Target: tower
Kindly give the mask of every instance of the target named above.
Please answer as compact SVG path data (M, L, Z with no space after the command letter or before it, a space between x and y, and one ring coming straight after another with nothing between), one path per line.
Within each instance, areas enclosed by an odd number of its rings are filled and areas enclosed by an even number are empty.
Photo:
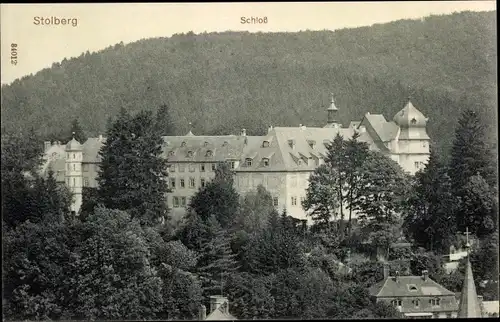
M327 123L327 127L339 127L338 116L338 109L335 104L334 101L333 93L332 92L331 97L330 105L327 109L328 116Z
M82 202L82 168L83 150L82 146L74 137L74 131L73 134L73 139L66 144L65 152L66 150L66 170L65 175L66 179L66 183L73 195L73 201L71 207L71 211L78 215Z
M413 174L424 168L430 155L430 139L426 131L426 127L428 119L413 105L409 97L407 103L402 110L396 113L393 120L399 127L400 129L398 140L398 148L399 162L404 170Z
M462 288L460 297L460 301L458 314L458 318L475 318L482 317L481 309L478 298L475 286L471 265L469 257L470 249L470 245L468 239L469 232L467 228L466 234L467 236L466 251L467 249L466 265L466 269Z

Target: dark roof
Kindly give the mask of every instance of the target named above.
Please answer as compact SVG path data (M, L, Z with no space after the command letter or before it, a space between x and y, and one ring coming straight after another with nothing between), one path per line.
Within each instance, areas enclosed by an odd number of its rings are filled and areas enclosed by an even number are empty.
M370 295L378 297L415 297L445 295L455 296L456 295L428 277L424 280L423 276L399 276L397 282L395 277L391 276L380 282L374 285L370 289ZM414 286L415 290L410 290L410 286Z

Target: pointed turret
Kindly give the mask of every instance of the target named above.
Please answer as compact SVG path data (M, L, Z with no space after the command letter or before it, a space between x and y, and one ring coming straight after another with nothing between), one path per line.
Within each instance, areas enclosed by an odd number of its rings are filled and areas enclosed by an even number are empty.
M330 106L327 108L328 116L327 124L330 125L334 124L338 124L337 116L338 112L338 109L335 104L334 101L333 92L331 95L331 99Z
M466 247L467 251L466 264L466 269L461 294L458 314L458 318L475 318L482 317L480 305L477 294L472 271L471 265L469 257L470 245L468 239L468 233L469 235L468 228L466 232L467 236L467 240Z
M192 124L190 121L189 124L190 129L188 133L187 132L186 136L194 136L194 134L193 134L191 129L192 125Z

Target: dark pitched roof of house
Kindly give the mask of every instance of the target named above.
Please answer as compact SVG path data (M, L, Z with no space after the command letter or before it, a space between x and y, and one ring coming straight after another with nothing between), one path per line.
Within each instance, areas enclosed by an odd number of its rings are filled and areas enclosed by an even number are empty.
M423 276L399 276L397 282L395 277L391 276L374 285L370 289L370 295L377 297L414 297L437 296L448 295L453 296L456 295L428 277L424 280Z

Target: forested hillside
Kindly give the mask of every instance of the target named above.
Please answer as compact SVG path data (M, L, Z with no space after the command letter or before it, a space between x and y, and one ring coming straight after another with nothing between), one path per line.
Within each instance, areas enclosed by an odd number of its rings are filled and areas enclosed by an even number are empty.
M194 134L213 134L238 133L242 127L250 134L262 134L268 126L324 125L330 92L334 93L341 121L346 125L351 120L360 119L365 112L382 113L389 119L403 106L410 90L413 102L429 119L429 134L440 148L449 148L460 111L468 107L478 111L496 125L496 29L495 12L464 12L445 16L433 16L420 20L404 20L361 28L332 31L306 31L294 33L261 33L233 32L175 35L170 38L145 39L128 45L118 44L96 53L85 53L79 57L54 63L52 67L2 87L2 131L33 127L44 135L69 127L72 119L77 118L89 137L104 132L107 118L115 115L122 106L134 112L144 108L155 110L165 102L170 108L176 133L182 135L188 131L188 123L192 121Z

